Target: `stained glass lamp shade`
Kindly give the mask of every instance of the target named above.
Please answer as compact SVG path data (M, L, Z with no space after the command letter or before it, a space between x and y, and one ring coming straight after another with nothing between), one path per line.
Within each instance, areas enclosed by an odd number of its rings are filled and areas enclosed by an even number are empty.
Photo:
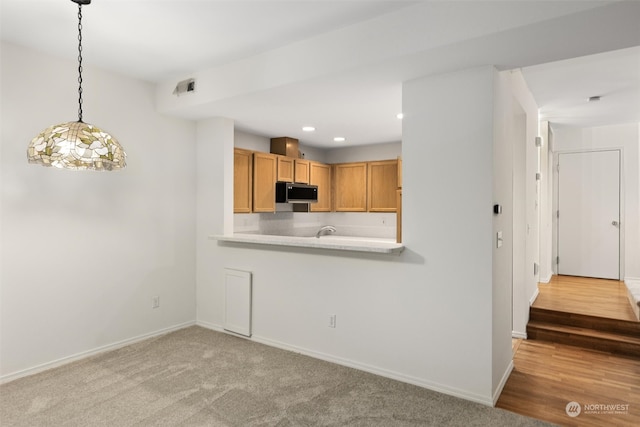
M97 127L82 121L82 5L90 4L91 0L70 0L78 5L78 30L79 34L78 59L79 104L78 121L64 123L52 126L44 130L31 141L27 150L28 162L42 165L75 170L116 170L126 167L126 154L121 146L113 136Z
M61 168L81 170L85 169L100 170L114 170L126 167L126 154L116 139L99 128L87 123L77 121L59 124L47 128L32 140L28 147L28 162Z

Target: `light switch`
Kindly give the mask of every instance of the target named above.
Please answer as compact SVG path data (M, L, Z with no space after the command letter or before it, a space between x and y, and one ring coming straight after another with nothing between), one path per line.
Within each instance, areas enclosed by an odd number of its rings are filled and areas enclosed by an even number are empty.
M498 248L502 247L503 243L503 235L502 231L498 231L496 237L496 247Z

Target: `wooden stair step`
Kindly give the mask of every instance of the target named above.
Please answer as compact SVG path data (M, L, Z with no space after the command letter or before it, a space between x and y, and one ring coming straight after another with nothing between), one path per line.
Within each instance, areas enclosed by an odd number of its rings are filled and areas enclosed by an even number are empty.
M640 357L640 336L635 336L613 332L598 330L576 326L564 325L534 320L531 320L527 327L528 338L571 345L619 354L623 354L631 356Z
M530 310L530 321L559 325L563 325L609 332L627 335L633 337L640 337L640 322L625 320L605 318L589 315L574 313L563 312L554 310L537 308L532 307Z
M597 330L588 328L578 327L567 325L561 325L544 322L534 321L530 321L528 327L540 329L551 330L564 333L591 336L599 338L631 343L634 344L640 345L640 337L634 337L629 335Z

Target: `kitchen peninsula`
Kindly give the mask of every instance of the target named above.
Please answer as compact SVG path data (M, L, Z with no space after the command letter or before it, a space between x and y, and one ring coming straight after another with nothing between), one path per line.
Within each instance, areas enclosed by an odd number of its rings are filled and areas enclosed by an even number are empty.
M304 248L327 249L341 251L346 251L398 255L404 250L404 246L399 243L395 243L393 239L339 236L306 237L258 234L249 234L235 233L232 235L213 235L208 238L222 242L226 242L244 244L250 244L268 246L283 246Z

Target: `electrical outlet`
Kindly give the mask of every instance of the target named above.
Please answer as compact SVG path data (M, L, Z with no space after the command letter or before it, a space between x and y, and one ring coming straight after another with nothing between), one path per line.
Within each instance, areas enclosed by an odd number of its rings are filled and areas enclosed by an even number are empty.
M160 305L160 301L159 296L153 296L152 299L152 308L159 308Z
M336 326L336 315L334 314L330 314L329 317L329 321L328 326L331 328L335 328Z

